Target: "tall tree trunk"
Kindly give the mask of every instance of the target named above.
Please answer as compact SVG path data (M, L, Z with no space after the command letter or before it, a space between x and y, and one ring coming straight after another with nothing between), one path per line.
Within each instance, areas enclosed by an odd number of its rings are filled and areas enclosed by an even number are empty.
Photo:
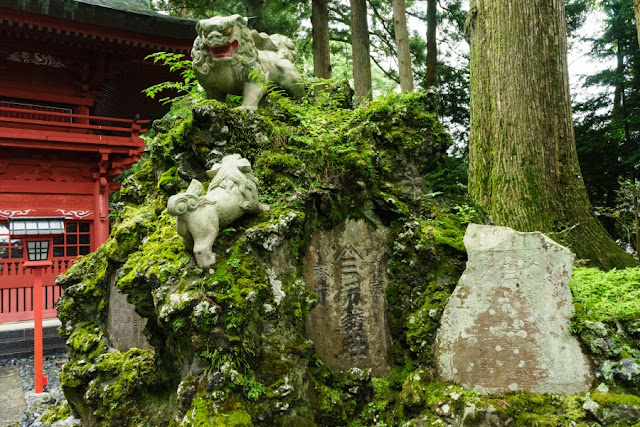
M499 2L492 0L472 0L470 16L474 17L469 27L471 34L471 106L469 189L471 195L486 207L497 224L509 226L521 231L541 231L568 246L581 258L590 260L592 265L608 268L637 265L635 260L615 244L594 216L578 165L571 111L566 54L566 34L563 0L506 0Z
M437 18L437 0L427 0L427 42L426 65L426 69L425 84L427 88L434 86L438 86L437 71L438 62L437 61L437 44L436 40Z
M353 69L355 99L355 103L359 104L365 99L372 99L371 91L372 85L370 58L368 20L366 0L350 0L351 12L351 27L352 47Z
M410 52L408 31L407 26L406 15L405 0L393 0L393 13L395 36L397 47L401 92L408 92L413 91L414 87Z
M312 0L312 11L311 18L312 28L314 76L321 79L331 79L329 31L329 18L327 0ZM315 90L323 90L326 85L319 85Z
M638 193L636 183L636 175L634 170L631 177L634 190L633 191L633 201L635 216L636 240L636 248L638 257L640 258L640 204L638 200ZM634 9L636 21L636 25L638 37L639 45L640 43L640 0L634 0Z
M266 24L264 18L264 0L247 0L246 3L248 18L250 18L250 27L260 32L267 32Z
M617 62L616 73L618 80L615 90L614 96L613 117L623 125L624 133L624 141L623 148L628 159L632 158L633 154L633 142L631 138L631 133L626 101L625 88L625 67L624 56L625 46L619 38L617 41ZM633 242L636 252L640 257L640 219L638 215L638 196L636 188L636 172L634 163L630 163L628 169L629 179L632 185L632 200L636 241Z
M636 25L638 36L639 44L640 42L640 0L634 0L634 8L636 21Z

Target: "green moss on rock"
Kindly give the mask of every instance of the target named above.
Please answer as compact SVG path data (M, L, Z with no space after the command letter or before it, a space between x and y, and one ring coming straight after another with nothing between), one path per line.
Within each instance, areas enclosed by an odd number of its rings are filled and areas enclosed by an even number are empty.
M214 101L183 104L166 118L155 122L155 137L148 144L150 155L125 182L114 205L112 235L95 253L83 258L59 281L66 290L58 308L68 342L70 359L61 372L62 383L72 411L87 425L316 426L424 425L458 423L481 425L489 420L517 425L546 425L589 422L584 396L540 396L519 394L487 398L454 385L434 381L432 346L441 313L463 270L466 257L461 237L469 221L483 221L483 215L458 191L453 195L429 192L424 175L436 176L451 139L429 108L425 93L394 94L352 110L342 109L337 99L304 100L302 104L277 96L270 98L268 108L254 112L234 109ZM360 218L389 231L387 304L393 367L387 376L373 379L368 371L356 368L345 372L330 372L318 358L305 332L305 317L318 300L302 280L302 260L313 232L337 226L347 218ZM194 179L207 180L203 173L224 155L237 152L249 159L260 182L261 201L272 209L260 215L247 215L222 232L213 247L218 261L213 269L199 268L175 232L174 219L165 212L167 198ZM154 350L115 351L106 334L107 302L112 282L147 320L145 333ZM577 329L602 318L582 317L574 323ZM634 357L631 341L626 341L619 355ZM640 335L640 325L628 334ZM593 310L586 301L583 314Z

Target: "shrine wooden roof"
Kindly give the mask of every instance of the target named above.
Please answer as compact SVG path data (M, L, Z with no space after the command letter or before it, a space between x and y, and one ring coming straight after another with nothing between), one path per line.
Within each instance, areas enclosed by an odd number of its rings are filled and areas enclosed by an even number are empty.
M101 116L131 119L138 115L145 119L160 116L167 109L140 92L144 89L154 84L178 78L170 69L143 60L148 54L159 51L176 52L189 56L192 44L196 36L194 20L160 14L150 9L147 0L0 0L0 70L4 61L13 58L19 60L21 54L33 55L33 51L54 58L67 70L71 72L83 64L89 64L93 74L89 76L90 90L102 93L95 101L91 98L86 99L94 115ZM0 95L6 97L32 99L32 94L10 89ZM57 94L55 102L80 105L84 100L65 100ZM43 91L38 91L37 99L47 99Z
M37 27L54 28L61 28L81 37L96 36L122 40L158 50L188 51L196 36L195 27L196 20L160 14L150 9L146 0L59 0L53 1L31 0L0 0L0 9L5 9L0 16L0 20L23 22Z

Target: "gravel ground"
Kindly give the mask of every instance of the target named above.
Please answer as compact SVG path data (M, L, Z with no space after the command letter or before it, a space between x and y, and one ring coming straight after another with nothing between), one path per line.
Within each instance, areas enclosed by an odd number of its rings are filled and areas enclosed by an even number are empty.
M61 353L44 356L43 365L44 375L48 377L48 385L44 387L44 393L34 394L34 369L33 356L25 358L0 359L0 367L11 366L18 366L24 394L27 402L27 407L23 418L18 427L38 427L45 426L36 419L45 411L47 407L65 399L60 384L59 377L60 369L67 360L66 352ZM57 426L81 425L79 420L73 417L69 417L66 421L54 424Z

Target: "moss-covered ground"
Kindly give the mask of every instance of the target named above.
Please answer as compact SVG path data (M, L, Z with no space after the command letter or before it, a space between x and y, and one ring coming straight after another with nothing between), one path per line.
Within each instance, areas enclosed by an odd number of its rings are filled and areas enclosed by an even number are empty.
M619 354L601 356L600 368L609 362L611 374L598 379L607 386L582 396L541 396L517 394L487 398L434 378L432 347L441 313L464 268L465 254L462 239L467 223L487 221L479 209L468 200L463 187L443 185L450 137L430 109L426 94L391 95L353 110L342 108L344 99L338 93L297 103L275 95L257 112L234 109L214 101L184 101L154 125L148 153L114 199L113 224L110 238L97 252L85 257L58 281L66 289L57 309L68 341L69 361L62 370L62 383L71 411L82 417L83 425L307 426L436 425L593 425L609 421L631 426L630 418L618 408L636 405L637 384L617 380L617 364L624 358L637 358L637 331L628 329L638 317L629 294L610 294L606 314L595 295L603 290L578 278L573 285L579 308L573 327L589 349L589 325L601 322L609 333L615 323L624 321L624 337L616 328L611 345L622 343ZM318 300L302 281L301 262L313 231L333 228L347 218L361 218L389 231L388 287L386 291L393 368L384 378L372 378L369 372L355 368L345 372L331 372L316 355L313 343L306 338L304 318ZM168 197L185 189L193 178L208 184L205 171L227 154L239 153L250 160L260 184L261 201L271 209L259 215L246 215L221 233L213 247L218 260L214 269L200 269L176 233L174 219L165 212ZM124 292L139 314L148 319L145 335L154 350L117 350L110 345L106 328L110 284ZM275 300L268 270L283 258L291 268L278 270L285 298Z

